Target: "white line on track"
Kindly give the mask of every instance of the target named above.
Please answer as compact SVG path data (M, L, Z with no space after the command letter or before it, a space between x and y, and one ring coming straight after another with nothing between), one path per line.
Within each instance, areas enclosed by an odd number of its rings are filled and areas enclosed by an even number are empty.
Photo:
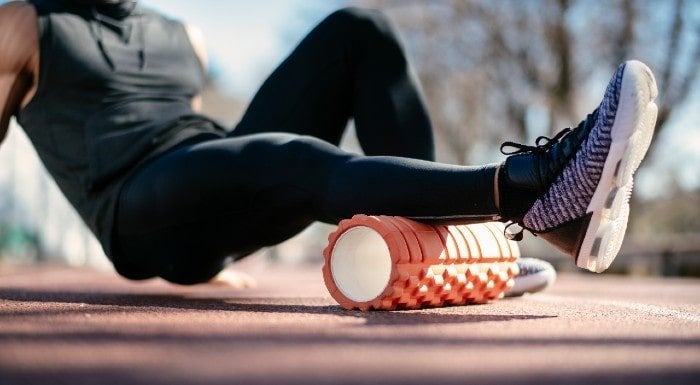
M621 308L633 310L655 316L666 317L671 317L682 320L700 323L700 314L675 310L666 308L659 306L640 303L630 302L615 300L596 300L574 297L561 296L546 294L537 294L528 296L528 300L533 300L543 302L565 302L570 303L583 302L591 304L596 304L608 306L613 306Z

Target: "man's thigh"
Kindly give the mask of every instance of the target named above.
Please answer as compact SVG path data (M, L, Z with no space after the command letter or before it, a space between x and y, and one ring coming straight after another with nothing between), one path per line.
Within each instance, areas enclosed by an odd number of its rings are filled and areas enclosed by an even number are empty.
M280 242L296 234L314 221L319 214L316 208L325 190L324 185L335 164L352 156L319 139L289 134L261 134L234 138L214 139L181 147L156 159L143 167L125 185L122 191L117 215L116 244L125 255L156 260L158 267L173 262L192 264L203 258L209 261L222 258L229 254L244 253Z

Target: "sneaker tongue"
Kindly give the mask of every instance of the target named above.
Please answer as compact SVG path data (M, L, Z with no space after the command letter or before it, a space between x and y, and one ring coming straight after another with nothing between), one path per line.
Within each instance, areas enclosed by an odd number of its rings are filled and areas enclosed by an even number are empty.
M591 114L574 129L566 132L560 137L554 143L548 151L549 154L547 162L548 170L542 170L543 182L549 184L563 167L564 167L579 149L587 136L594 122L593 114Z
M530 152L509 156L506 161L505 174L507 183L514 188L525 189L539 192L544 188L543 183L543 171L542 167L547 167L541 160L541 154Z

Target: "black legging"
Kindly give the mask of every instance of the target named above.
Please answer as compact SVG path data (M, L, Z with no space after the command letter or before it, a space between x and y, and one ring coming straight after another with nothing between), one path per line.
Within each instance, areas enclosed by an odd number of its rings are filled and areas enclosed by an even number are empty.
M495 166L465 167L435 163L431 126L423 102L411 75L401 46L391 26L381 14L373 11L346 9L332 14L313 30L263 84L236 129L227 138L208 138L180 146L141 167L126 183L121 193L117 216L114 263L119 273L129 278L140 279L159 276L172 282L187 284L208 281L221 270L230 256L234 259L290 238L315 221L334 223L358 213L396 215L436 221L450 221L489 217L496 213L493 196ZM337 147L349 118L354 118L359 141L367 157L348 153Z

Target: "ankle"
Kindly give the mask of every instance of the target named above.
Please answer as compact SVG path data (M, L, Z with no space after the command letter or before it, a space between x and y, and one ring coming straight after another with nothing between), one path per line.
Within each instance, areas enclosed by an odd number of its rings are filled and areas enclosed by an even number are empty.
M512 157L501 164L496 174L498 179L496 183L497 189L495 192L496 202L500 217L504 221L510 221L519 222L534 203L539 196L540 192L528 186L519 183L511 177L509 168Z

